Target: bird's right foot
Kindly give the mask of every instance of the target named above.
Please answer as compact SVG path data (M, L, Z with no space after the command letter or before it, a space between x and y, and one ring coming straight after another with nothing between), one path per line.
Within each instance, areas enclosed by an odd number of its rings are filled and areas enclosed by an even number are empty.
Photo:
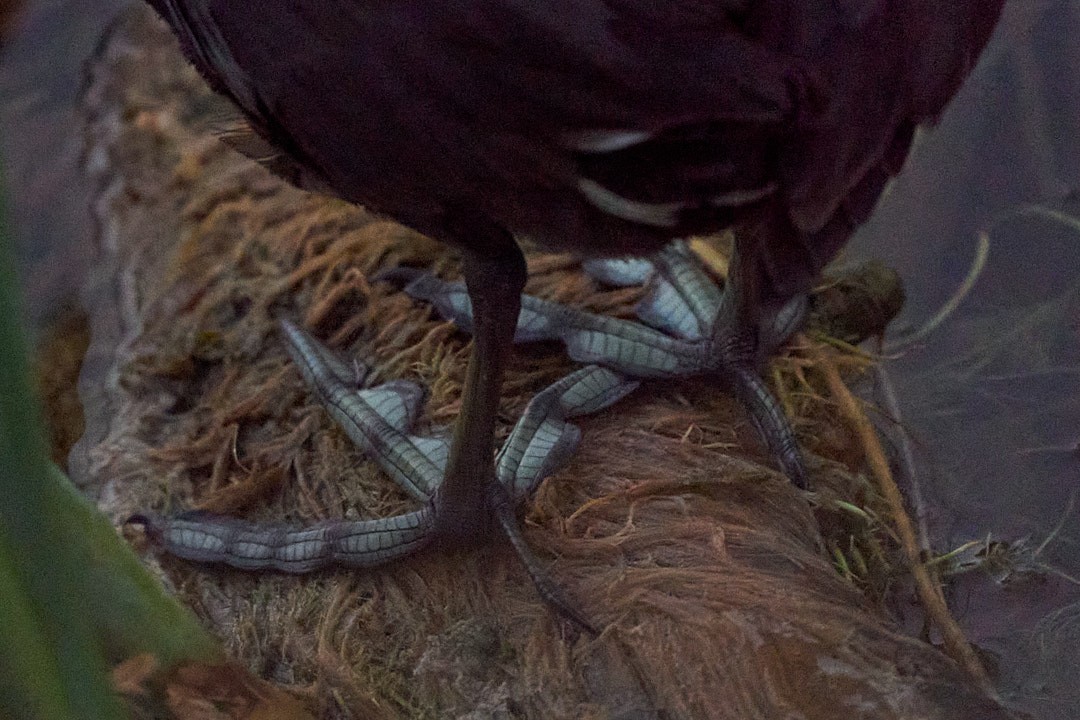
M648 283L650 292L635 309L639 322L598 315L528 295L523 296L514 342L557 340L563 342L571 359L604 366L628 376L643 378L713 377L728 385L743 404L779 467L798 488L808 489L809 479L793 429L781 406L759 374L757 365L761 355L782 343L800 322L806 302L799 298L778 312L756 337L748 337L731 318L727 294L715 284L685 243L676 242L657 255L655 261L638 260L590 261L585 269L606 283L623 286ZM469 332L472 328L473 319L469 298L463 283L446 282L428 274L403 268L388 273L412 296L432 303L442 315Z

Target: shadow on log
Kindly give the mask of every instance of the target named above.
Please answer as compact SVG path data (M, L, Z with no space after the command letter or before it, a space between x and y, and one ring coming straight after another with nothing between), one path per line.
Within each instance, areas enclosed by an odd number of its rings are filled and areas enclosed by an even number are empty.
M605 629L597 640L572 633L544 607L510 547L499 541L468 551L431 551L366 575L341 571L300 578L197 567L147 554L146 560L224 641L232 656L305 699L324 717L613 718L996 718L1008 715L934 647L898 634L872 602L837 573L828 559L811 506L782 476L757 462L753 430L724 394L701 383L654 383L605 413L581 420L585 440L569 467L542 485L525 516L525 532L556 578ZM170 34L142 10L126 15L103 44L88 81L86 166L94 184L101 256L88 290L93 340L80 382L88 430L72 455L72 476L115 521L148 509L169 513L196 507L258 520L381 516L411 508L410 502L356 450L307 393L273 328L276 317L294 317L335 349L373 359L383 378L410 377L431 387L423 423L445 425L456 413L468 340L424 306L366 279L379 269L407 262L452 276L454 265L433 242L351 206L293 190L218 142L209 131L217 101L181 59ZM596 310L628 315L636 291L601 292L565 257L533 256L529 292ZM843 430L811 427L797 423L816 458L812 469L822 497L859 498L864 485L840 463L852 460L852 441ZM506 386L502 420L509 427L532 395L572 368L557 346L533 346L519 351Z

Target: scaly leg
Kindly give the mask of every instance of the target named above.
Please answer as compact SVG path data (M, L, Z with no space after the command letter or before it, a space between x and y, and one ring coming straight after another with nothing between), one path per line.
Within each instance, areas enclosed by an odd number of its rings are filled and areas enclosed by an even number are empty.
M455 423L451 451L444 480L434 499L439 535L456 538L484 535L490 528L492 491L495 485L493 464L495 426L505 365L511 351L526 275L525 261L517 245L509 235L499 233L483 252L466 250L464 254L465 281L473 311L473 345L467 368L460 413Z
M527 273L524 257L510 233L494 229L481 251L466 249L464 255L464 276L472 310L474 340L463 391L461 412L455 424L451 450L444 479L434 498L437 536L457 540L486 533L490 517L495 518L515 549L543 599L558 612L587 630L596 631L544 571L522 536L514 510L514 504L506 488L497 481L493 463L495 424L506 362L511 352Z

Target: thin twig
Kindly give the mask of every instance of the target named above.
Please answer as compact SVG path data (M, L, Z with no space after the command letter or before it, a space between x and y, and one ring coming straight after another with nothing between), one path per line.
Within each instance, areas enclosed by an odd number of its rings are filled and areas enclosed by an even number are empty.
M1056 525L1034 552L1032 557L1038 557L1053 540L1060 534L1071 514L1077 497L1077 491L1075 488L1070 494L1067 504Z
M888 504L921 601L928 615L940 630L947 654L963 667L984 690L993 696L995 692L987 672L950 613L942 592L922 560L916 533L911 520L906 511L901 493L894 480L878 437L867 415L860 409L856 400L841 378L831 353L819 348L815 353L816 366L823 372L839 408L860 438L870 467Z
M892 355L906 350L921 342L932 333L953 314L973 288L984 269L989 255L989 234L981 231L978 235L978 242L974 259L966 276L960 285L940 310L923 325L911 333L886 344L884 349L885 353Z
M897 429L900 455L899 460L904 479L908 487L918 529L918 545L924 556L928 556L931 550L927 517L926 504L916 472L914 454L910 437L903 424L899 401L889 374L885 366L879 363L873 366L874 379L879 392L879 397L886 414Z

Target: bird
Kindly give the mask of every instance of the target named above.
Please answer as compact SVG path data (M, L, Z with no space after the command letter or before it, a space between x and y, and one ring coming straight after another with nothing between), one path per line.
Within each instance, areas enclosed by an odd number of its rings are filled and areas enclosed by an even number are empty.
M146 0L176 33L185 55L214 90L232 100L245 122L227 131L223 139L295 185L356 203L443 242L460 253L473 315L473 344L444 479L431 501L437 536L446 544L486 536L495 525L512 528L511 507L494 476L493 453L497 406L527 271L518 239L585 257L654 256L675 239L727 229L735 231L733 260L718 313L706 337L718 374L748 406L783 470L802 488L809 484L791 431L759 375L761 365L789 333L790 317L821 271L870 214L889 180L902 169L918 127L935 122L972 69L998 20L1003 0L316 0Z

